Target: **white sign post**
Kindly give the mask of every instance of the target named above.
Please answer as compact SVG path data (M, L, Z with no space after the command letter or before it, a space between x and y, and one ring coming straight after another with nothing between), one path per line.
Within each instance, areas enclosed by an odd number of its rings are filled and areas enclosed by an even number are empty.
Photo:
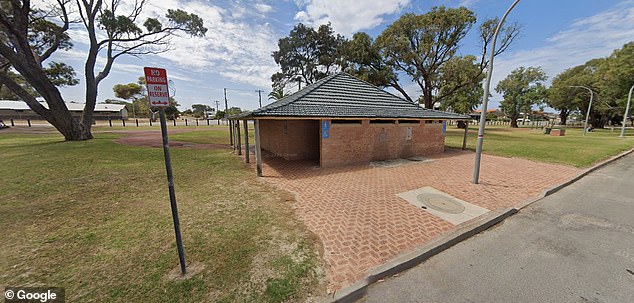
M148 100L150 106L159 107L161 129L162 135L164 154L168 183L168 187L175 232L177 248L179 256L180 265L182 274L186 274L186 266L183 246L182 243L178 213L174 188L173 174L171 164L168 139L166 120L165 113L165 108L170 106L167 75L165 69L145 67L144 72L146 80Z

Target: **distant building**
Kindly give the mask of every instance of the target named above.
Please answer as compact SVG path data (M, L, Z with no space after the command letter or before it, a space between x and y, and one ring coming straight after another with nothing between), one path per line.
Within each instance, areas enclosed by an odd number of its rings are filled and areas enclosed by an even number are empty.
M20 101L4 100L0 100L0 119L8 120L9 119L33 119L31 120L43 119L41 116L30 109L26 102ZM119 104L96 104L93 116L94 120L123 119L128 119L128 113L125 105ZM80 117L83 111L85 104L77 103L66 103L66 106L74 117ZM40 102L46 109L49 105L45 102Z
M501 110L497 109L487 109L487 119L490 119L488 118L491 114L492 115L497 119L502 119L506 117L506 116ZM474 120L480 120L480 117L482 112L481 108L473 111L470 115Z

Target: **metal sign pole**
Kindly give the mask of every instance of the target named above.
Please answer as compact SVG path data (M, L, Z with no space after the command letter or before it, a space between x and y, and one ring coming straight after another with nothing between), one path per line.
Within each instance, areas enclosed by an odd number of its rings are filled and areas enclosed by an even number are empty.
M182 274L186 274L186 267L184 251L182 243L176 198L175 195L172 169L170 155L166 122L165 111L162 106L159 110L164 155L166 168L171 209L173 218L176 241L179 257L181 270Z

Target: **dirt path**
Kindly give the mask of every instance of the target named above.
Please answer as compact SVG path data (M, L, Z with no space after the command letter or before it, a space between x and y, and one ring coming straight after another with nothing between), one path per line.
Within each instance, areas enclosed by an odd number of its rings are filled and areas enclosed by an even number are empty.
M163 146L162 142L162 138L160 130L129 131L127 130L115 130L111 131L105 131L102 133L112 133L125 134L125 137L114 140L114 142L121 144L134 146L151 147L159 148ZM230 149L229 145L219 144L204 144L188 142L169 140L169 147L180 148L212 149ZM167 135L187 132L191 132L191 130L171 130Z

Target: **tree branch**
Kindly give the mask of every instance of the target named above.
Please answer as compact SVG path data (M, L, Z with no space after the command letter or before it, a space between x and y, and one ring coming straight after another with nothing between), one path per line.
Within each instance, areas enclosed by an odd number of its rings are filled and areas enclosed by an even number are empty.
M30 108L36 112L44 117L50 114L50 110L46 108L41 104L21 86L5 73L0 71L0 82L4 84L8 88L17 95L28 104Z

